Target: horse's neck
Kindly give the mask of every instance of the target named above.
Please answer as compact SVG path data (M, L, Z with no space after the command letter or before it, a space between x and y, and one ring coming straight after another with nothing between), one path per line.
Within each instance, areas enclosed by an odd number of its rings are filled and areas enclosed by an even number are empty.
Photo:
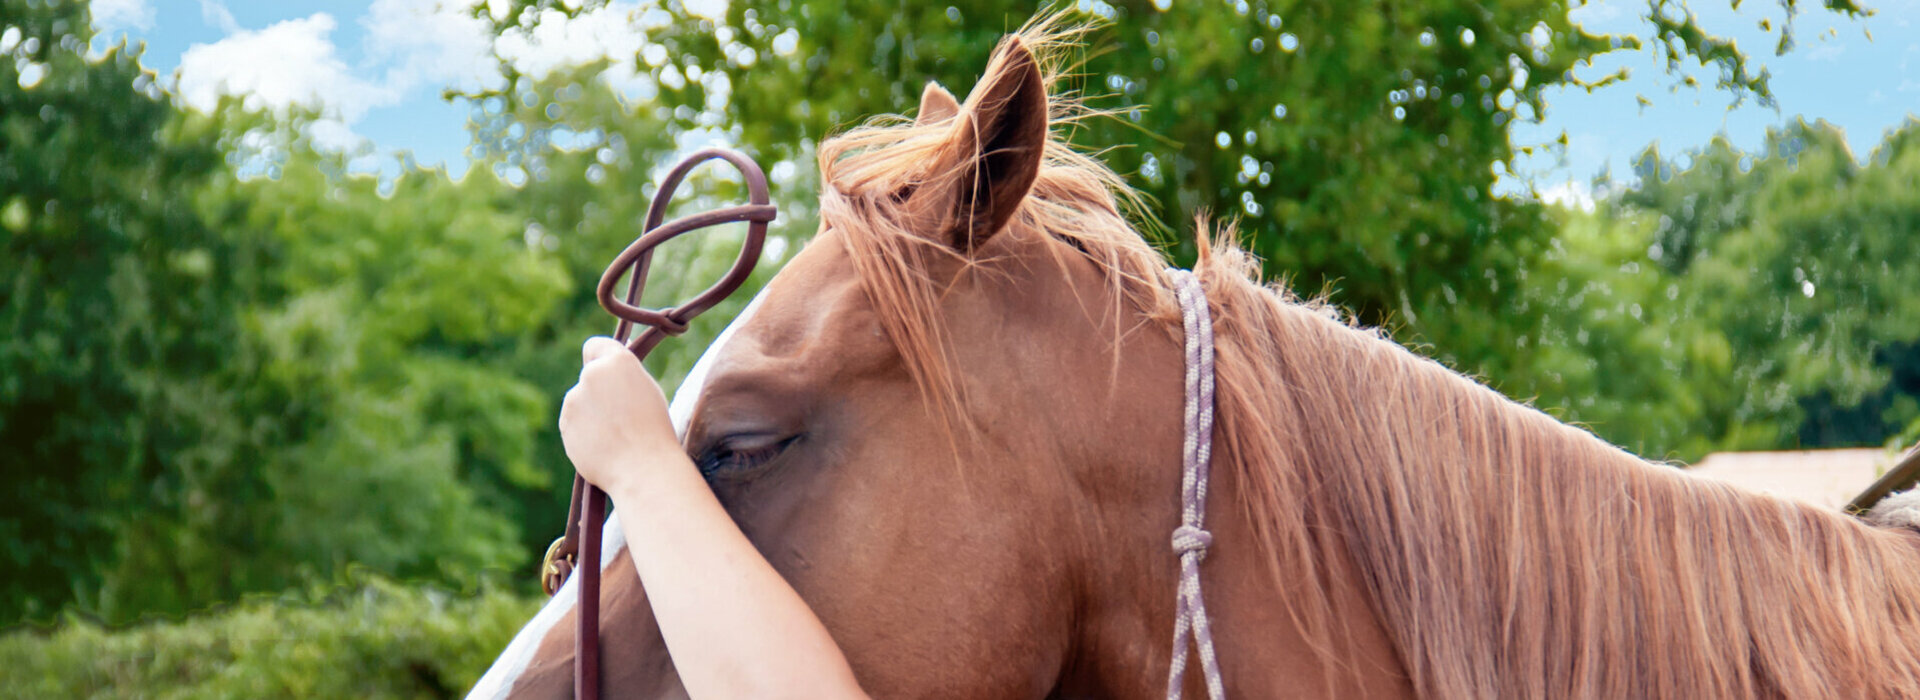
M1078 635L1057 694L1070 697L1156 697L1164 689L1172 652L1178 559L1168 542L1180 520L1183 354L1176 341L1140 333L1123 354L1125 365L1119 372L1130 392L1123 417L1136 409L1155 417L1138 423L1157 427L1130 433L1092 466L1088 482L1097 486L1093 552L1088 553ZM1302 580L1289 562L1278 563L1257 536L1244 468L1217 442L1206 510L1213 541L1199 572L1221 668L1229 687L1284 690L1283 695L1299 697L1407 697L1411 692L1388 635L1370 606L1352 560L1342 552L1317 567L1311 581ZM1326 586L1337 629L1326 640L1309 633L1289 586ZM1199 657L1194 655L1186 676L1188 695L1205 694Z
M1387 629L1370 600L1362 573L1335 537L1326 537L1312 575L1284 560L1277 560L1257 542L1254 524L1241 504L1244 477L1237 469L1215 469L1211 529L1215 539L1202 568L1203 586L1223 669L1232 687L1285 689L1284 697L1393 698L1413 697L1413 690ZM1300 593L1312 585L1324 592L1332 628L1314 632ZM1197 661L1188 678L1198 676ZM1197 693L1200 686L1191 686L1188 693Z
M1289 590L1276 590L1273 561L1256 541L1252 524L1239 504L1241 481L1232 469L1217 469L1212 478L1209 528L1214 540L1200 568L1202 589L1222 673L1229 688L1266 689L1287 697L1402 698L1414 695L1391 640L1365 596L1365 588L1351 559L1341 551L1319 566L1338 628L1326 640L1307 633ZM1157 698L1164 689L1172 655L1177 558L1167 544L1178 518L1177 508L1148 507L1136 512L1122 529L1129 544L1115 544L1091 566L1086 585L1090 601L1080 613L1079 636L1056 693L1057 697ZM1198 654L1193 654L1186 675L1186 696L1203 697L1206 691ZM1166 479L1163 501L1173 503L1177 482ZM1288 578L1294 585L1320 585ZM1166 465L1162 471L1175 472L1178 465Z

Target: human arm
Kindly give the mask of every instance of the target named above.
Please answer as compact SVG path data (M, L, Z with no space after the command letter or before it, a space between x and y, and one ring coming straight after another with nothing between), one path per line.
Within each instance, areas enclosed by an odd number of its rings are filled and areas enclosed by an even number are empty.
M584 365L578 385L568 392L559 424L567 453L583 477L605 490L621 513L622 531L677 670L691 697L864 697L843 654L808 606L760 554L730 518L677 442L660 388L630 352L610 338L595 337L583 347Z

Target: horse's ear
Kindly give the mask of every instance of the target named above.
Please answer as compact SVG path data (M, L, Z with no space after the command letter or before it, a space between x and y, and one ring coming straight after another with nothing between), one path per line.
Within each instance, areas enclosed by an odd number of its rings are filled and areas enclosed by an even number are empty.
M915 123L924 126L949 120L957 114L960 106L954 96L936 82L930 80L924 89Z
M932 165L939 186L923 188L912 197L911 204L929 215L924 220L937 223L934 235L963 253L977 248L1007 225L1035 182L1043 160L1048 134L1048 101L1044 79L1033 53L1016 37L1002 43L983 78L956 113L948 143ZM932 96L938 86L929 86L926 96Z

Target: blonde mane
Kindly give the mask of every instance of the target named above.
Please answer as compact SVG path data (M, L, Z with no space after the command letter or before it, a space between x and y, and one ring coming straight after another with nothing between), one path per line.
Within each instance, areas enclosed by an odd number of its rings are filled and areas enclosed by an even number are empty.
M1278 595L1287 596L1297 622L1327 658L1346 628L1332 613L1328 560L1349 556L1417 691L1427 697L1920 697L1920 535L1873 528L1840 514L1696 479L1676 469L1648 463L1352 324L1326 308L1257 282L1257 264L1230 243L1231 231L1220 234L1197 266L1214 310L1218 371L1216 463L1238 476L1237 508L1254 526ZM955 417L965 415L939 310L941 288L923 272L932 256L965 256L912 232L899 208L901 193L952 174L923 171L948 129L896 119L863 126L821 145L822 221L842 233L863 283L921 391ZM1120 314L1137 314L1175 334L1178 318L1158 278L1165 261L1121 213L1137 196L1099 159L1074 151L1056 130L1035 185L1011 225L1068 242L1105 272ZM1061 57L1083 31L1048 15L1014 35L1041 58L1049 85L1060 76ZM1070 94L1050 98L1053 123L1065 126L1092 113ZM985 80L997 79L998 52Z
M1428 697L1920 697L1920 536L1873 528L1840 513L1752 493L1639 459L1394 344L1250 282L1241 272L1216 263L1202 273L1227 322L1220 331L1221 428L1229 463L1255 484L1241 503L1280 559L1295 563L1344 550L1356 568L1417 689ZM1212 256L1221 263L1240 255L1228 249Z

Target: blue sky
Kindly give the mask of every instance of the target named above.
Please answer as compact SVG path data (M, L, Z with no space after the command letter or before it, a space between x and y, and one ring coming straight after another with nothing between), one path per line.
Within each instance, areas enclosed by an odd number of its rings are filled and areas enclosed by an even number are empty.
M1876 14L1863 20L1846 19L1802 3L1804 8L1793 24L1797 47L1782 57L1773 52L1778 36L1759 30L1761 19L1780 27L1785 13L1776 1L1747 0L1736 13L1726 0L1697 0L1690 4L1708 31L1733 38L1756 66L1769 69L1778 111L1751 101L1730 110L1731 96L1711 88L1719 70L1694 64L1686 69L1703 83L1702 89L1674 88L1679 78L1668 74L1651 52L1616 52L1598 57L1592 67L1576 69L1577 76L1598 77L1623 67L1631 70L1631 80L1589 93L1575 87L1549 90L1547 116L1539 125L1521 123L1513 130L1516 144L1550 141L1564 131L1569 141L1563 164L1558 157L1523 158L1514 169L1543 190L1573 180L1579 185L1609 166L1617 179L1630 179L1630 161L1653 142L1668 156L1704 145L1721 132L1745 151L1763 148L1766 131L1798 118L1827 120L1843 129L1856 157L1864 161L1888 130L1920 115L1920 3L1909 0L1864 0ZM1572 12L1574 21L1591 33L1634 32L1644 21L1645 1L1591 3ZM1642 108L1639 97L1644 95L1652 104Z
M264 105L313 104L332 116L316 128L316 139L339 147L370 149L364 167L392 160L384 155L404 149L424 163L445 163L456 173L465 168L467 108L440 99L445 86L476 87L497 79L482 25L461 10L459 0L93 0L102 43L124 35L147 44L146 64L164 76L178 76L177 90L193 103L209 103L219 92L246 95ZM1734 37L1749 55L1772 72L1778 111L1753 102L1728 110L1729 96L1710 88L1680 88L1650 52L1615 52L1576 72L1596 77L1626 66L1633 78L1590 94L1578 89L1553 89L1543 123L1515 126L1516 143L1543 143L1567 133L1565 153L1520 159L1501 188L1510 191L1530 183L1551 198L1584 198L1586 181L1604 167L1625 178L1632 158L1654 141L1668 154L1699 146L1723 132L1740 148L1759 149L1767 129L1800 117L1829 120L1843 128L1858 157L1864 158L1885 133L1920 111L1920 1L1867 0L1877 15L1852 21L1817 10L1805 10L1793 21L1798 48L1782 57L1772 55L1776 37L1757 28L1762 18L1779 27L1784 13L1777 2L1747 0L1736 13L1725 0L1691 2L1709 31ZM604 55L631 56L647 44L631 18L649 3L617 0L615 10L554 27L543 35L519 38L502 51L534 74ZM1607 0L1574 9L1573 20L1591 32L1638 31L1645 0ZM1710 87L1718 69L1695 65L1686 69ZM701 9L710 12L724 6L724 0L705 0ZM905 109L910 105L874 105L874 109Z
M353 0L275 0L268 2L205 0L93 0L97 26L103 31L95 46L124 36L147 44L143 62L164 77L178 77L177 90L192 102L204 102L221 92L254 95L271 107L295 103L319 107L333 116L324 127L333 145L350 148L363 144L379 152L410 151L423 163L449 163L459 171L465 164L467 107L440 99L445 85L478 85L493 68L486 57L487 45L479 22L430 7L436 3ZM420 15L443 21L423 28ZM412 41L394 41L396 33L411 34Z

